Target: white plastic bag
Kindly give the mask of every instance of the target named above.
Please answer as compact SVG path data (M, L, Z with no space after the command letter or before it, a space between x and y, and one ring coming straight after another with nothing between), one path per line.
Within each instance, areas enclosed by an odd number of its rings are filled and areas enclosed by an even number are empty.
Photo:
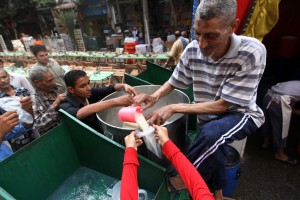
M19 115L19 119L21 123L32 124L33 122L33 118L31 114L30 114L26 111L21 108L20 97L16 96L12 96L10 97L6 97L0 98L0 106L3 110L8 111L17 111L18 115Z
M157 143L155 138L154 131L155 131L153 127L150 126L148 130L147 131L141 132L137 131L137 136L142 137L143 137L144 143L145 141L146 146L148 149L149 150L158 157L161 158L162 158L161 146Z

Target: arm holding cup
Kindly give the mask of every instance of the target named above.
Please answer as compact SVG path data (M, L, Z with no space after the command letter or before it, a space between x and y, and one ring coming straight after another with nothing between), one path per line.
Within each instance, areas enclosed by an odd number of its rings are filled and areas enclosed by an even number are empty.
M212 200L214 199L209 190L206 184L196 169L177 147L169 138L167 129L164 127L153 125L155 129L155 136L158 142L162 147L162 152L172 164L175 168L183 180L183 181L191 195L193 199L197 199Z
M137 137L135 131L134 131L130 133L132 134L126 136L124 140L125 140L126 149L125 150L124 158L122 175L120 199L138 199L138 187L137 174L137 170L139 166L139 163L137 157L137 147L141 145L143 143L141 139Z

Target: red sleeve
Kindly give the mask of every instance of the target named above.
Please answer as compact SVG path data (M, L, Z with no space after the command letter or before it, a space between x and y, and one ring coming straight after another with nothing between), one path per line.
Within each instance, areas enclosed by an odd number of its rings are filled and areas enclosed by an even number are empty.
M198 172L190 162L177 147L171 140L168 140L164 145L162 149L163 154L168 158L177 171L181 177L193 199L198 200L198 199L205 200L214 200L214 199L209 190L206 184Z
M120 196L121 196L120 200L138 200L138 188L137 171L139 164L137 157L137 152L134 148L130 147L125 149L122 177L121 184L121 191Z

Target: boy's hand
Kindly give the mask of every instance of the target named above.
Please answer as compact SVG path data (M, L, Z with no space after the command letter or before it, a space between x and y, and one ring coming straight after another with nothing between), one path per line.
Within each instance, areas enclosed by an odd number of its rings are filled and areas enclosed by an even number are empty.
M131 147L133 147L136 151L137 149L137 147L141 145L144 142L137 136L135 131L132 131L131 134L127 135L124 139L125 140L125 144L126 148Z

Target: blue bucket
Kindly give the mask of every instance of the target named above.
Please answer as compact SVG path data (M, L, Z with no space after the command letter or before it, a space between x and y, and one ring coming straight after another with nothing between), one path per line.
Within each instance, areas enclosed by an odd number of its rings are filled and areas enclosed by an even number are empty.
M238 151L234 148L228 145L226 146L227 160L225 167L225 187L223 187L222 192L223 192L223 196L230 197L232 196L236 188L237 184L237 180L240 174L240 156Z

